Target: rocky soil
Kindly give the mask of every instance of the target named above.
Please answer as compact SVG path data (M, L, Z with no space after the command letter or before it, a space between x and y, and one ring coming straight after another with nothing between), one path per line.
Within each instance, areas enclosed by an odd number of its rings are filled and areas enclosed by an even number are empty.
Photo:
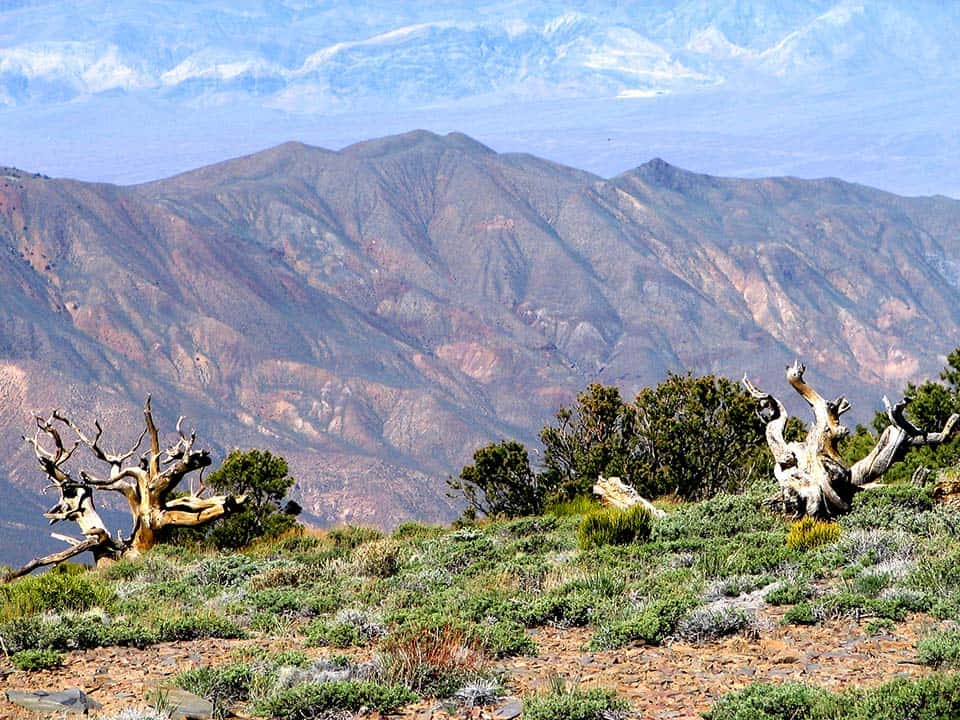
M797 681L837 690L852 685L869 687L899 676L915 677L930 671L914 661L916 639L930 631L937 622L920 613L899 624L888 634L868 635L863 624L851 619L832 621L814 628L775 624L759 638L737 636L702 644L678 642L656 647L636 646L613 651L589 652L583 649L590 637L590 630L546 628L533 633L539 648L538 656L503 660L497 664L508 673L510 694L515 698L546 689L555 674L586 687L614 688L633 705L640 719L694 720L720 696L755 681ZM163 644L145 649L109 648L70 653L62 670L31 673L12 671L8 663L0 660L0 683L8 690L59 690L78 687L104 706L100 712L106 715L142 705L145 694L187 668L231 662L238 647L269 645L271 650L285 650L298 646L295 638L275 640L204 640ZM507 699L498 706L469 711L451 709L441 703L424 701L395 717L423 720L469 717L504 719L517 710L517 702ZM0 717L11 720L29 720L37 716L0 698ZM779 619L780 611L776 608L765 610L774 623ZM323 648L308 648L319 657L329 652Z

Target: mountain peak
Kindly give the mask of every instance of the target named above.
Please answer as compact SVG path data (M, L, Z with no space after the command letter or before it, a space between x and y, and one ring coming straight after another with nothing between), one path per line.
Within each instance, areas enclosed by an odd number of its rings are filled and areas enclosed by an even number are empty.
M471 154L495 154L494 150L460 132L452 132L442 136L424 129L418 129L406 133L360 142L344 148L341 152L364 157L380 157L410 150L416 148L435 148L445 150L457 150Z
M672 165L660 157L656 157L637 167L636 171L648 177L653 177L667 175L671 175L684 171L677 167Z
M672 165L661 158L656 157L620 177L637 178L650 185L683 193L704 182L711 182L717 179L710 176L696 173Z

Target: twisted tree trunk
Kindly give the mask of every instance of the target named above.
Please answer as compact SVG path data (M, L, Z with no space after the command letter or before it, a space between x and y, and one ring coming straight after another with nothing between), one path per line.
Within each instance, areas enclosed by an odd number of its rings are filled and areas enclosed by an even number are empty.
M881 434L875 446L867 456L848 467L840 455L836 445L849 432L840 422L840 416L851 408L843 395L832 401L826 400L804 380L805 366L797 361L786 369L787 382L811 405L815 422L803 442L788 442L783 438L788 416L781 401L755 387L745 376L743 382L748 391L758 401L758 414L766 422L765 435L775 461L774 474L780 486L780 498L785 509L798 516L807 515L822 517L834 516L849 510L853 496L860 491L877 485L877 480L912 447L923 445L937 445L949 439L957 428L958 414L951 415L943 429L936 433L923 433L902 414L910 399L904 399L892 407L887 398L883 398L891 424Z
M153 547L165 530L174 527L198 526L234 511L246 501L246 497L225 495L203 497L204 487L201 474L198 488L183 496L173 497L177 487L188 474L209 466L211 462L207 450L194 450L195 432L188 437L182 431L183 417L179 418L176 428L178 441L162 451L148 396L144 408L144 428L134 446L125 453L108 453L99 445L103 432L99 421L95 422L96 433L91 439L71 421L56 410L47 418L38 417L35 437L25 439L33 448L38 461L60 496L59 502L44 514L51 524L64 520L76 521L85 539L81 540L58 534L52 536L71 545L67 550L34 559L1 579L6 582L26 574L39 567L58 563L87 551L91 552L98 565L118 558L135 556ZM95 508L93 500L94 489L122 493L128 503L133 523L130 537L111 537ZM64 467L82 443L97 459L109 466L109 474L103 479L81 469L79 481ZM149 435L150 449L142 455L137 465L125 466ZM77 437L71 448L65 446L61 432L62 427L69 428ZM53 446L50 450L43 444L44 435Z

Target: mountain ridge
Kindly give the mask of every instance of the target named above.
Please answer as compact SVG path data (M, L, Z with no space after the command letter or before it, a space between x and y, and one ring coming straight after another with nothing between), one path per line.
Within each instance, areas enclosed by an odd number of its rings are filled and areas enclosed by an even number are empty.
M800 354L830 393L845 392L869 415L881 394L896 394L906 381L933 376L960 336L957 272L960 202L936 198L911 199L832 180L715 178L685 171L656 159L609 179L523 154L500 154L462 135L417 131L331 151L294 142L143 185L113 186L14 173L0 183L0 250L11 257L0 269L0 471L20 494L38 490L42 480L19 437L32 425L31 413L61 407L87 426L99 415L120 445L138 424L143 397L151 390L164 428L186 414L217 457L236 446L266 446L290 458L300 499L316 522L371 522L388 525L410 518L445 520L457 512L442 483L484 442L512 436L533 444L536 430L591 380L620 385L627 395L673 371L752 376L774 390L782 383L782 366Z

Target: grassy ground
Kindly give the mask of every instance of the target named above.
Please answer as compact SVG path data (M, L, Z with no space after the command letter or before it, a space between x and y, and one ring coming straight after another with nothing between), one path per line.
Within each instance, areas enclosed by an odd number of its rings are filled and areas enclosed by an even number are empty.
M304 531L255 545L243 553L214 555L170 546L95 573L69 567L0 587L0 636L13 665L28 670L60 662L59 653L82 647L137 646L202 637L264 637L289 639L291 646L331 648L321 662L301 652L250 654L224 666L193 670L177 679L181 686L213 699L221 713L233 707L264 717L313 717L365 707L389 712L424 697L445 699L454 706L494 703L509 680L493 669L495 659L537 653L534 627L581 627L588 632L584 652L682 640L705 643L733 633L755 637L769 631L763 620L769 605L785 606L784 622L808 625L855 617L871 632L882 633L916 612L929 613L944 628L920 642L915 659L948 671L960 661L960 634L952 625L960 616L960 511L934 504L923 490L895 487L861 494L853 511L836 525L792 526L751 496L720 496L700 503L671 506L665 520L584 518L594 510L582 505L550 515L447 529L405 524L388 536L369 529L349 528L322 533ZM840 718L839 711L877 713L885 701L924 710L890 717L952 718L957 681L949 674L888 689L880 696L840 697L801 686L758 686L724 699L711 711L710 718ZM626 716L630 711L612 694L557 685L547 696L526 699L526 718Z

